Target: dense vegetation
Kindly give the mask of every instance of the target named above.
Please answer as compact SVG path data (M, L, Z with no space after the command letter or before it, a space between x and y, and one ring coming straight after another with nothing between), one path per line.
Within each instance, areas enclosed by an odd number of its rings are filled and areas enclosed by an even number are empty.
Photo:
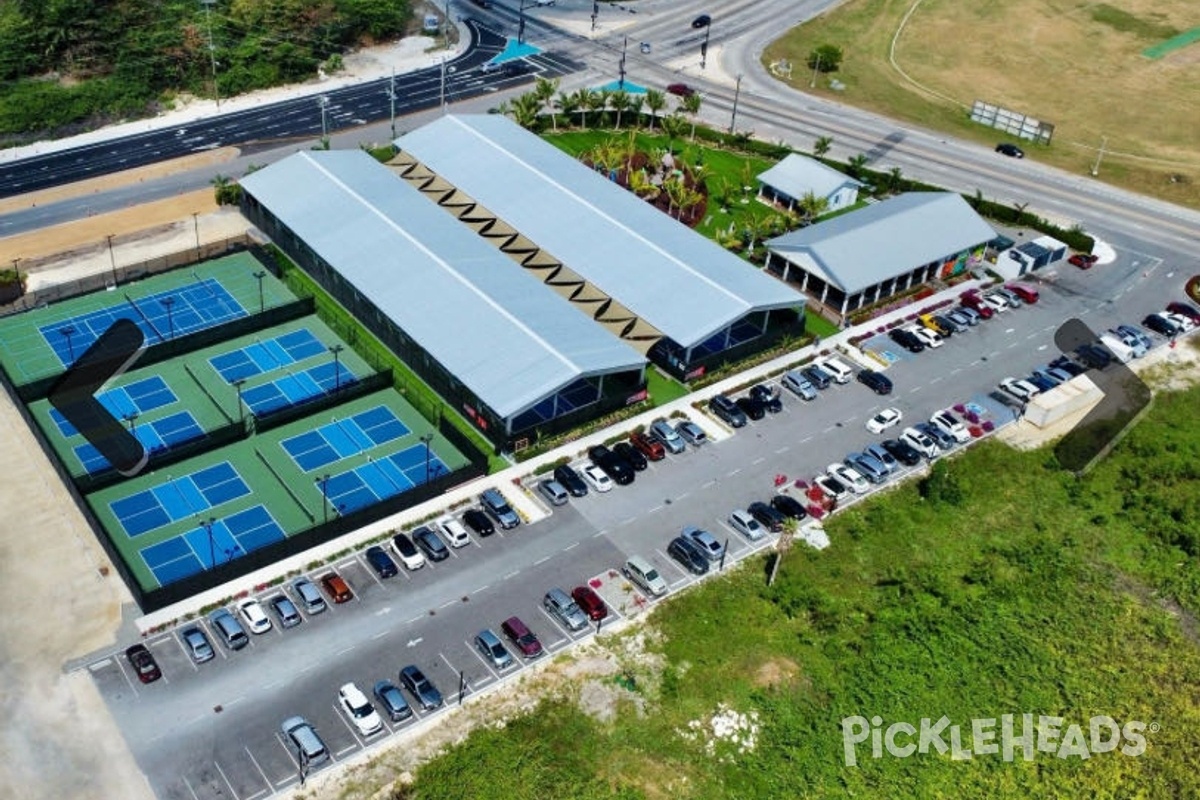
M1195 561L1200 433L1192 421L1200 390L1157 397L1154 407L1106 461L1080 481L1056 466L1051 450L1022 453L988 443L946 463L924 485L909 484L837 516L828 527L834 545L823 553L793 547L774 586L765 588L760 562L664 605L654 617L665 667L636 671L637 689L649 706L643 715L627 702L614 722L597 722L565 700L552 701L501 729L479 731L418 771L415 785L398 789L393 797L426 800L492 797L637 798L924 797L1199 797L1200 708L1194 700L1200 677L1200 642L1194 615L1200 610L1200 569ZM938 753L871 759L869 742L859 746L858 766L845 766L840 722L849 715L880 716L888 723L946 716L961 726L969 749L971 719L1024 713L1056 715L1085 729L1094 714L1146 723L1146 753L1133 757L1114 752L1062 758L1045 752L1007 762L998 753L960 761ZM758 717L757 745L748 753L719 742L710 752L690 734L689 721L709 719L721 704Z
M410 16L409 0L213 0L208 12L200 0L113 0L101 3L90 0L6 0L0 3L0 132L11 144L19 135L94 126L115 118L153 113L157 105L179 92L213 96L213 57L221 98L251 90L315 77L319 65L354 44L392 37L402 32Z

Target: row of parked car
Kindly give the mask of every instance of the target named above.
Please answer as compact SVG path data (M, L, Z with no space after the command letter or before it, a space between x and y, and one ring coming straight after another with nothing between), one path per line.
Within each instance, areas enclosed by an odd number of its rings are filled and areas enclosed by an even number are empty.
M944 339L967 330L1007 310L1018 308L1023 304L1037 303L1040 295L1035 288L1021 283L1014 283L1006 286L995 287L987 291L969 290L960 295L959 304L940 311L921 315L913 324L895 328L889 332L889 337L910 353L917 353L942 346Z

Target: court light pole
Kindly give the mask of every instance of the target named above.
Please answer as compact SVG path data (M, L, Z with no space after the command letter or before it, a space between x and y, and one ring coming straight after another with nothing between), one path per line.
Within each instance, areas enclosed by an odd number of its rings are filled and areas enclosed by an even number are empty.
M192 214L194 222L194 227L196 246L196 260L200 261L200 237L198 225L198 212L193 212Z
M701 47L701 63L700 65L702 70L706 68L706 59L709 42L711 27L711 17L705 25L705 37Z
M320 485L323 499L322 507L323 513L323 522L328 523L328 509L329 503L327 493L327 485L330 475L326 474L313 479Z
M114 234L108 234L106 236L110 258L110 263L114 286L118 285L117 275L113 245Z
M729 130L730 136L735 134L736 117L740 92L740 87L743 77L743 73L738 73L736 77L735 95L733 101L730 127Z
M173 296L169 296L164 298L160 301L167 311L169 327L169 338L174 339L173 319L172 308L177 299Z
M265 306L263 288L263 281L266 275L265 271L260 270L252 274L258 280L258 286L260 302L260 314L263 313Z
M210 547L210 570L215 568L215 545L212 531L212 527L216 521L215 517L209 517L208 519L202 520L200 524L206 531Z
M333 356L335 367L335 384L334 391L337 392L340 388L340 362L339 357L341 352L345 349L343 345L339 344L336 344L328 347Z
M242 388L246 380L245 378L239 378L230 382L235 387L237 395L237 404L239 416L239 424L244 425L244 408L242 400Z
M131 434L135 433L136 425L136 420L140 413L136 411L132 411L122 416L128 424Z
M435 435L431 432L419 437L420 441L425 445L425 483L428 483L430 478L430 458L431 454L430 445Z
M59 333L66 339L69 352L70 361L73 363L75 359L73 348L72 337L76 330L73 326L67 325L59 329Z

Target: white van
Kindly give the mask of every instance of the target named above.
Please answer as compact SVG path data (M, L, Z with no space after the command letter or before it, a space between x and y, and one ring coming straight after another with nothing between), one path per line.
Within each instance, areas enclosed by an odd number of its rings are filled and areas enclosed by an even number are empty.
M1110 352L1118 360L1123 363L1127 363L1135 357L1135 351L1118 338L1110 333L1106 332L1100 335L1099 340L1100 344Z
M853 371L843 362L834 357L830 357L819 362L820 367L827 372L833 377L834 381L840 384L847 384L853 376Z

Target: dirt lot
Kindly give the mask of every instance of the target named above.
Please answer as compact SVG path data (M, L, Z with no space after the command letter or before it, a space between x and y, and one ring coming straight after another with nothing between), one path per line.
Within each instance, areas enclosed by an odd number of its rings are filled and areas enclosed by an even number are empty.
M1026 147L1029 156L1079 174L1088 172L1096 160L1102 137L1108 137L1099 179L1176 202L1200 208L1200 155L1196 147L1196 103L1200 101L1200 43L1179 49L1156 61L1144 57L1141 51L1197 24L1195 0L1124 0L1119 6L1055 0L922 0L896 37L913 0L855 0L786 35L765 50L765 65L786 57L794 65L791 84L807 92L812 75L804 65L812 48L829 42L842 48L846 59L834 77L846 86L836 93L821 79L815 91L852 104L991 144L1006 137L968 121L965 111L978 98L1055 124L1053 144L1048 148ZM888 58L895 37L895 66Z

